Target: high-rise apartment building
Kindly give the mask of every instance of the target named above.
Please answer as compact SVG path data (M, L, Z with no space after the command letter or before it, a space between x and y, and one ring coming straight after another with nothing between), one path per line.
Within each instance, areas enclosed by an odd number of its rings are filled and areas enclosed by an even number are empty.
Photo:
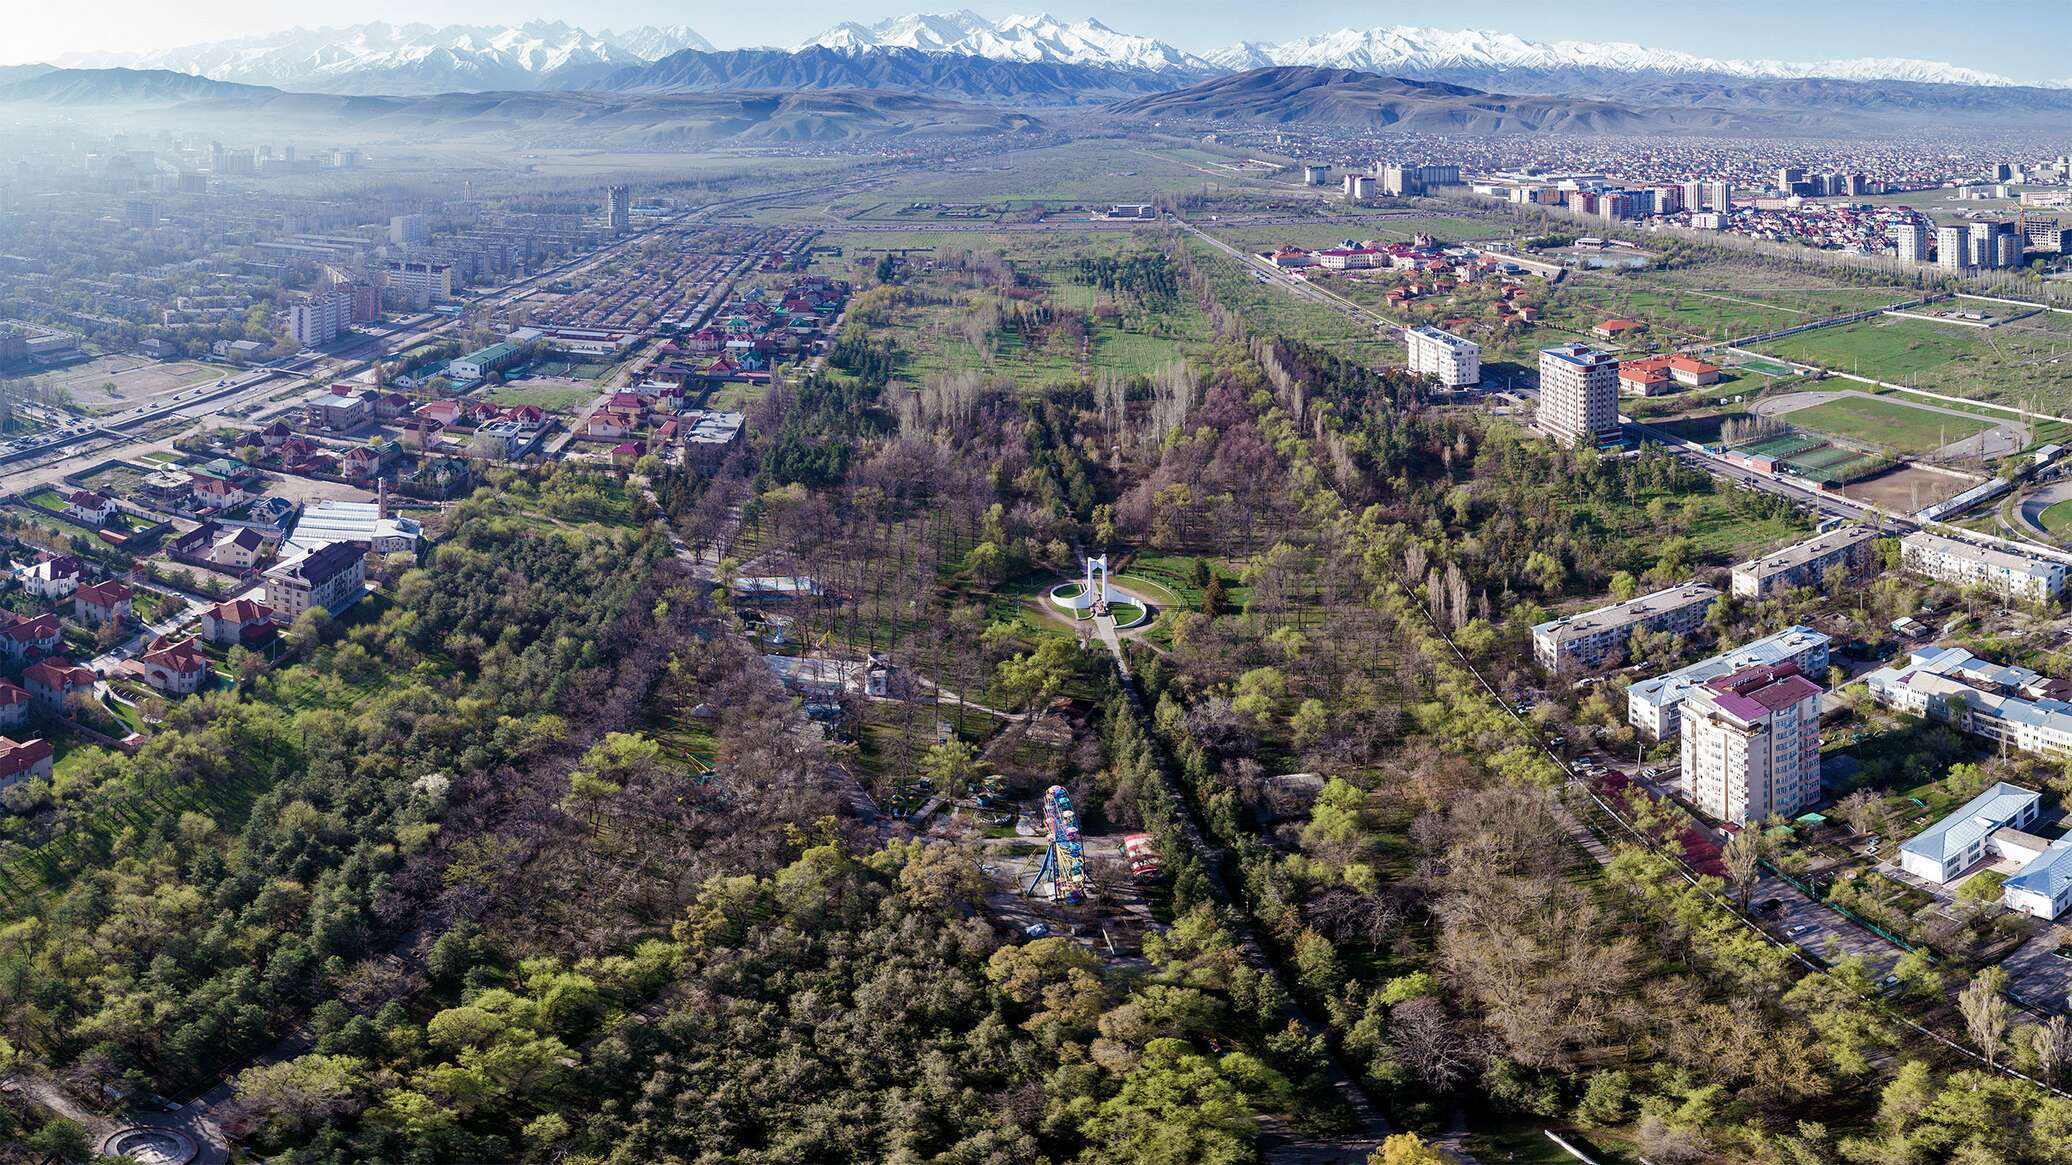
M1613 355L1576 343L1541 350L1539 358L1539 395L1536 426L1546 435L1562 442L1594 446L1617 434L1618 361Z
M1707 184L1698 179L1686 180L1679 185L1684 208L1695 212L1706 208L1705 198Z
M415 246L429 243L431 236L429 217L422 214L404 214L390 217L389 234L391 243L397 246Z
M1964 228L1959 226L1938 226L1936 230L1936 259L1939 269L1950 272L1961 272L1972 268L1970 245L1968 235Z
M1443 385L1450 388L1472 386L1480 383L1479 345L1428 325L1409 328L1405 333L1409 369L1413 372L1434 376Z
M1929 261L1931 236L1927 226L1919 223L1901 223L1892 228L1897 256L1900 260L1915 263L1925 263Z
M1436 187L1460 184L1460 168L1456 166L1428 165L1387 165L1379 168L1382 194L1393 197L1425 195Z
M416 260L389 260L385 267L386 284L398 306L408 310L423 311L435 304L443 303L452 298L451 266L447 263Z
M610 233L621 234L630 230L631 223L630 208L631 210L630 189L625 186L612 186L607 189L606 210L606 227Z
M1725 181L1714 181L1707 184L1705 194L1705 209L1725 213L1731 210L1732 185Z
M328 344L349 328L352 321L353 298L349 291L327 290L314 293L305 300L294 304L290 310L290 331L296 343L309 347Z
M1821 799L1819 725L1821 689L1803 675L1794 663L1751 667L1696 686L1684 698L1681 709L1681 793L1703 813L1720 821L1752 826L1774 815L1795 816Z

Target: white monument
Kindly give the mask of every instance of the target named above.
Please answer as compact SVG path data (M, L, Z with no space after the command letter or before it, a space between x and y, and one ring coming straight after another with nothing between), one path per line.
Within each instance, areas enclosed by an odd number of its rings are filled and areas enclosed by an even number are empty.
M1104 607L1110 600L1108 585L1108 557L1104 554L1098 557L1089 557L1085 559L1084 593L1091 597L1092 606ZM1094 580L1097 572L1100 580L1097 590Z

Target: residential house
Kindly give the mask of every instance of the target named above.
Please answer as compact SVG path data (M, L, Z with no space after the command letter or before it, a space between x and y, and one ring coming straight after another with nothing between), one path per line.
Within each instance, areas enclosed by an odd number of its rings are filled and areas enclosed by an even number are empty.
M240 527L225 532L211 547L208 555L211 562L241 570L248 570L254 567L265 552L268 544L266 538L258 531L248 527Z
M0 650L10 661L19 662L41 658L57 650L62 641L62 626L57 615L47 612L33 616L7 612L4 623L0 623Z
M247 598L240 598L217 604L202 613L200 623L202 638L217 645L255 647L272 638L275 633L274 612L267 604Z
M114 516L117 507L113 499L88 490L74 490L64 496L66 516L87 526L98 527L104 524Z
M31 698L23 688L4 680L0 680L0 726L10 729L19 728L27 721Z
M74 618L85 625L97 627L109 622L124 623L132 616L134 590L123 581L111 579L95 584L79 586L72 597Z
M50 777L54 767L54 748L47 740L36 738L21 742L0 735L0 789L29 779Z
M56 600L71 594L79 586L84 566L77 557L69 554L55 555L45 552L40 554L36 562L15 569L15 573L27 594L45 600Z
M193 637L177 641L167 636L157 636L148 644L143 655L132 664L152 688L171 695L188 695L199 691L209 673L208 661Z
M1614 318L1606 320L1593 327L1593 334L1601 338L1616 340L1644 333L1648 328L1645 324L1635 320Z
M93 670L72 663L61 657L50 657L30 665L22 672L23 682L35 709L57 715L68 715L77 707L82 695L93 690L97 678Z

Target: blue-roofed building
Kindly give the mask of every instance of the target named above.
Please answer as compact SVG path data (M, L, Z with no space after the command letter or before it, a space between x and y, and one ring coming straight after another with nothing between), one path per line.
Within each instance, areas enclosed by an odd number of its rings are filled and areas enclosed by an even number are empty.
M2006 856L1993 835L2002 830L2018 831L2035 820L2042 800L2038 793L2001 781L1901 846L1901 868L1911 875L1940 884L1948 883L1985 858Z
M2003 900L2008 907L2049 922L2072 906L2072 835L2052 842L2039 854L2032 858L2004 884Z
M1712 679L1755 667L1795 664L1802 674L1815 678L1824 674L1829 662L1830 637L1809 627L1795 626L1670 673L1634 684L1628 689L1629 723L1656 741L1677 735L1680 722L1679 707L1692 689Z
M1878 703L1902 711L1946 721L1961 731L1982 736L2000 745L2028 752L2072 757L2072 685L2023 667L1993 663L1956 646L1915 650L1906 662L1878 669L1864 676L1865 687Z

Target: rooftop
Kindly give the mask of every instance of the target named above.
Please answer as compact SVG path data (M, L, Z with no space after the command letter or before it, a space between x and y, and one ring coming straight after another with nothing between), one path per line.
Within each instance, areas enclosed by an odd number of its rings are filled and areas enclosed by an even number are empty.
M1774 665L1829 642L1829 637L1808 627L1795 626L1659 677L1633 684L1629 689L1629 698L1659 707L1681 701L1694 686L1753 667Z
M1543 359L1551 358L1586 368L1616 363L1616 358L1612 354L1600 351L1580 343L1572 343L1541 350L1540 354Z
M312 550L327 544L344 541L372 542L378 539L397 538L418 539L422 534L422 525L414 519L402 517L381 517L379 504L325 499L306 506L288 539L287 553Z
M2012 821L2028 807L2040 801L2040 794L2001 781L1901 846L1903 852L1916 854L1943 863Z
M1738 564L1733 568L1737 574L1747 570L1759 577L1766 577L1792 569L1840 549L1872 540L1879 535L1867 526L1843 526L1768 554Z
M2003 570L2035 577L2047 577L2065 569L2065 564L2047 561L1991 547L1983 546L1918 530L1902 539L1904 545L1929 552L1964 558Z
M1608 606L1542 623L1534 628L1535 636L1548 636L1560 641L1579 638L1637 623L1664 612L1679 610L1700 603L1708 603L1720 596L1717 589L1703 584L1689 583Z
M1474 342L1453 335L1430 325L1421 325L1410 330L1412 334L1457 350L1463 350L1479 347Z

